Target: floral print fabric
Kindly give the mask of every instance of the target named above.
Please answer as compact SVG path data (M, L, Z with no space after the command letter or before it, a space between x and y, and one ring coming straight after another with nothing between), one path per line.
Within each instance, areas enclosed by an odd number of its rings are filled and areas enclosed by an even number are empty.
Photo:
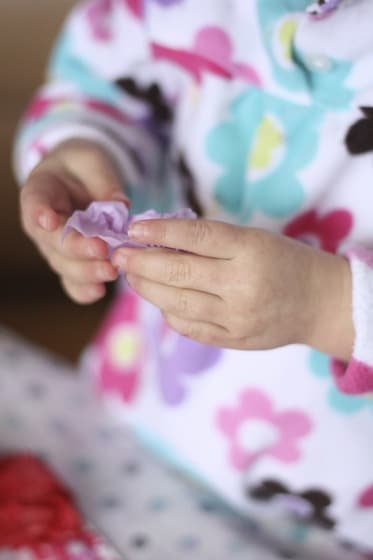
M59 37L49 68L49 81L39 92L27 111L16 149L17 171L21 182L49 149L73 135L95 140L108 150L122 175L136 213L152 208L165 213L191 204L203 216L271 230L334 253L349 254L350 244L358 247L354 254L365 264L357 270L356 289L368 297L372 292L372 175L373 37L372 33L373 7L371 0L311 1L305 0L208 0L90 0L78 4ZM348 367L300 345L264 352L237 352L197 345L167 329L158 311L122 287L87 353L86 361L93 384L121 424L130 424L140 439L170 461L209 485L235 509L259 521L274 515L278 528L282 519L297 519L297 524L280 536L304 543L315 526L366 555L372 548L373 509L370 504L372 481L372 413L370 389L373 385L373 359L366 297L360 307L356 353ZM360 368L362 383L354 383L354 369Z

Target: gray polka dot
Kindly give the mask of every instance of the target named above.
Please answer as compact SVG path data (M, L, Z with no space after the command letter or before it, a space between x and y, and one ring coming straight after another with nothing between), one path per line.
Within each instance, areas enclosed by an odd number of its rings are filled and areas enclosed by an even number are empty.
M278 557L282 559L291 560L296 560L297 557L295 553L291 551L283 550L282 551L278 551Z
M130 542L132 547L138 549L142 549L148 546L149 544L149 540L147 536L148 535L142 534L132 535Z
M219 505L217 501L212 498L208 497L203 497L199 502L198 507L199 505L199 509L207 513L213 513L219 510Z
M38 382L32 382L27 385L26 389L27 393L31 398L36 400L40 400L45 396L47 392L47 388L42 384Z
M74 462L74 469L78 472L82 474L87 474L93 470L93 466L92 462L87 459L79 459Z
M236 539L229 542L228 542L226 550L227 550L227 553L232 554L236 554L242 552L242 551L247 549L247 543L245 543L241 540Z
M66 434L69 430L68 426L65 421L61 419L55 418L56 419L51 419L49 422L50 429L54 432L60 435L62 435Z
M196 550L200 545L200 540L197 536L191 535L184 535L180 540L180 547L185 550Z
M106 510L111 510L122 509L123 507L123 503L120 499L115 496L105 496L105 497L101 499L99 503L99 507Z
M20 354L19 349L11 347L10 347L3 350L2 351L3 357L8 360L11 361L15 362L19 360L21 358Z
M111 428L102 427L98 429L97 433L97 437L100 441L105 442L110 442L114 439L115 435L115 431Z
M149 509L154 512L160 512L164 511L169 508L168 507L168 503L165 497L157 496L151 499L149 503Z
M47 463L49 459L49 454L44 450L37 450L32 453L39 459L39 460L45 463Z
M128 460L127 462L123 464L122 471L127 475L134 475L138 474L140 470L140 466L138 462L134 460Z
M7 427L13 430L17 430L23 427L23 423L19 416L18 416L14 414L10 413L4 417L4 422Z

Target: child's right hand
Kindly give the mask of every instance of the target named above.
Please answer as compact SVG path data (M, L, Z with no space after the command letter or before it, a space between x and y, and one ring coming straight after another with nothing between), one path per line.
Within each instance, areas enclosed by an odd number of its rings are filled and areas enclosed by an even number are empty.
M128 199L123 193L119 176L111 159L98 144L86 140L68 140L49 153L31 173L21 191L20 200L21 219L23 228L52 268L60 277L61 282L68 295L76 302L86 304L96 301L105 295L105 282L115 280L118 273L108 260L108 250L104 241L96 238L86 239L76 232L69 233L62 245L61 236L65 222L75 209L83 209L93 200L120 200L129 205Z

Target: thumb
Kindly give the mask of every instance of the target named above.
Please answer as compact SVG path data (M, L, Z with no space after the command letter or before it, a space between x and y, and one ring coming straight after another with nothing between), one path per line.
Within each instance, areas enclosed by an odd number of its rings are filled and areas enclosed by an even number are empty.
M60 224L62 216L66 217L72 212L72 204L68 189L62 178L55 174L49 171L39 171L31 175L22 189L20 196L20 204L21 220L26 231L30 233L37 227L51 232L56 230Z
M130 202L128 197L124 191L122 177L113 160L104 150L101 146L90 144L84 146L75 150L70 150L64 154L64 163L69 172L78 179L81 184L83 184L91 200L118 200L124 202L129 208Z

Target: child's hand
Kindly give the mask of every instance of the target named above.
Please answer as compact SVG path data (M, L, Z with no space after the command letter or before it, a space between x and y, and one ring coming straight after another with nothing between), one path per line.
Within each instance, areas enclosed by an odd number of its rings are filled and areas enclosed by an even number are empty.
M186 336L204 343L235 349L267 349L293 343L309 344L343 359L348 358L351 352L353 333L351 314L351 276L349 264L344 258L322 252L290 239L261 230L234 226L205 220L153 220L138 223L131 228L131 237L136 240L183 250L193 254L157 249L142 250L118 249L113 258L113 263L125 271L130 285L145 298L160 308L170 326Z
M20 200L21 217L23 228L53 269L60 277L62 285L70 297L79 303L92 303L105 295L105 282L114 280L117 276L117 271L107 259L108 255L106 244L98 238L86 239L76 232L69 233L62 245L61 232L67 219L75 209L84 209L92 200L121 200L128 205L128 200L122 192L119 178L111 160L97 144L84 140L72 140L62 144L42 160L30 175L21 191Z

